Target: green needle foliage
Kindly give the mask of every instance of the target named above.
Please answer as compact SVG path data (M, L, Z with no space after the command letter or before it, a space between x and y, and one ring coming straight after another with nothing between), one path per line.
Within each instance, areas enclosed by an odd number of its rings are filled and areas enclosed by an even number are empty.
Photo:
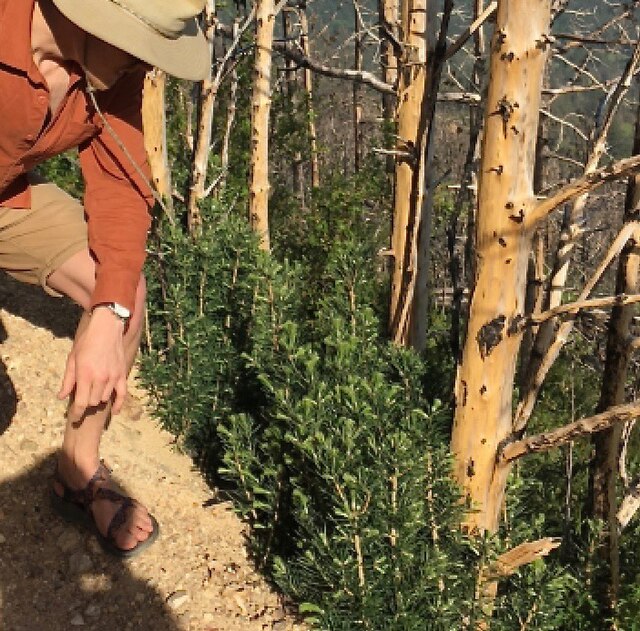
M161 419L218 485L222 481L238 512L250 526L249 546L255 560L281 590L300 604L300 611L316 628L331 630L372 629L376 630L471 629L491 617L494 629L511 629L524 619L530 629L568 629L566 606L578 591L578 580L562 567L539 562L503 583L495 607L489 610L478 596L478 573L504 548L543 534L544 524L522 520L499 540L476 541L459 530L463 509L451 476L448 446L450 411L438 401L425 399L426 366L437 366L436 355L426 358L391 344L381 332L379 278L370 272L374 255L370 240L360 238L357 227L324 246L321 258L282 265L260 251L244 222L210 207L203 231L195 239L165 226L150 261L150 339L142 370ZM517 486L512 510L526 512L526 493Z

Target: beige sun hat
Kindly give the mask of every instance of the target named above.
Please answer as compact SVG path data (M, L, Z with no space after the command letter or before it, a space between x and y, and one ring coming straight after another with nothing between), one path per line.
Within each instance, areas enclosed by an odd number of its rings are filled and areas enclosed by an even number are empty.
M211 62L207 42L195 17L203 10L206 0L52 0L60 12L82 29L104 41L132 55L177 77L196 81L204 79L208 74Z

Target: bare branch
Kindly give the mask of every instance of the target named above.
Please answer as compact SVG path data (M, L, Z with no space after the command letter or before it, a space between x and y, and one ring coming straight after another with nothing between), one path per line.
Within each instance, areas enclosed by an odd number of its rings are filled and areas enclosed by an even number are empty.
M554 39L593 45L600 46L634 46L638 42L627 39L616 39L608 40L592 36L584 36L576 34L564 33L554 33Z
M444 55L444 60L448 59L461 49L471 36L493 15L497 8L497 0L492 0L480 15L474 21L458 38L452 45L447 48Z
M481 97L479 94L470 92L450 92L448 93L441 93L437 95L437 100L441 102L453 102L471 104L481 104Z
M626 294L618 294L618 295L596 298L564 304L544 312L532 315L527 318L527 325L531 325L538 324L552 318L565 313L575 313L584 309L615 306L623 306L633 304L640 302L640 294L624 295Z
M548 88L550 87L543 88L542 93L546 95L550 95L555 96L573 93L593 91L605 91L618 80L612 80L603 83L599 83L595 85L581 86L583 85L572 85L555 88Z
M556 122L562 126L565 126L572 130L585 141L588 141L588 136L581 130L578 127L564 119L558 117L553 114L548 110L544 109L540 109L540 113L552 121Z
M557 548L561 545L561 539L548 537L539 540L523 543L500 555L488 569L489 576L493 578L498 578L510 576L520 567L548 555L553 550Z
M527 217L527 221L532 229L547 215L560 205L584 193L590 192L605 183L623 178L640 171L640 154L627 158L623 159L576 179L563 187L552 196L537 203Z
M558 429L528 437L524 439L507 442L498 452L498 459L503 464L513 461L525 455L549 450L567 443L577 438L595 433L606 429L617 423L629 421L640 416L640 401L612 407L602 413L576 421Z
M329 66L307 56L302 51L290 48L283 42L274 42L273 49L297 64L302 68L307 68L316 73L325 76L353 81L367 85L381 93L392 94L396 94L394 86L383 81L370 72L366 71L357 71L350 69L346 69Z

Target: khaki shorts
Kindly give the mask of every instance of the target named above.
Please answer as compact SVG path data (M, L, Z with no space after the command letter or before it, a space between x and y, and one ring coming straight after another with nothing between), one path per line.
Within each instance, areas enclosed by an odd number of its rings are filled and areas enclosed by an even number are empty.
M87 229L83 207L79 202L53 184L48 183L38 176L30 174L32 204L30 209L14 209L0 206L0 268L19 281L41 285L48 294L56 296L60 295L45 284L48 276L73 255L88 248Z

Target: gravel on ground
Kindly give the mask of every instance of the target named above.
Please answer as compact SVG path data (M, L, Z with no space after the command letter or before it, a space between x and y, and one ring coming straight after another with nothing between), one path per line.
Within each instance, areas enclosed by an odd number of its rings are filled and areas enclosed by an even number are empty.
M148 507L161 524L160 539L140 556L125 562L106 556L91 533L61 520L49 506L50 478L63 431L65 404L56 398L79 309L65 300L48 297L38 288L21 285L2 275L0 281L0 629L4 631L68 631L72 629L158 631L283 631L303 629L252 565L244 546L245 529L227 502L220 501L186 456L177 450L172 436L160 429L145 408L145 394L133 377L124 411L114 419L104 437L102 454L119 484Z

